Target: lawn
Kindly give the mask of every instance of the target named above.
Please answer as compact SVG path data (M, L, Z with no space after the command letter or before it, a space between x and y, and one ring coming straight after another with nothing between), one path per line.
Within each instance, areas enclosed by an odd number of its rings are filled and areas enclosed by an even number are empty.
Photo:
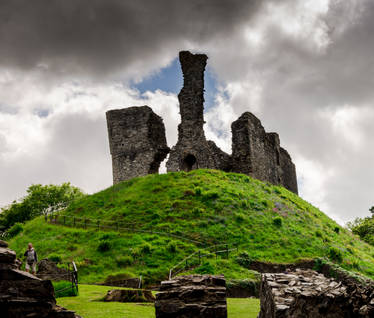
M59 298L57 300L58 305L62 306L68 309L73 310L84 318L155 318L154 305L152 304L143 304L111 302L102 302L101 300L108 290L112 288L107 286L87 285L79 285L79 296ZM228 299L228 316L231 318L256 318L259 311L259 299L246 298L248 299Z

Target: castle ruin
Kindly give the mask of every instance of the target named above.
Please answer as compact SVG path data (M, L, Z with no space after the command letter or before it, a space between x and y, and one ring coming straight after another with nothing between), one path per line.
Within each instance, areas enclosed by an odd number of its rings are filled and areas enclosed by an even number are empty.
M178 96L180 106L181 122L178 127L178 142L170 151L166 143L165 128L161 117L155 114L148 106L136 107L107 111L107 118L109 141L112 158L113 176L113 182L117 183L135 177L158 172L160 164L170 152L166 166L168 172L175 171L188 171L201 168L216 169L246 174L263 181L267 181L277 185L281 185L297 194L298 190L295 166L286 150L281 147L278 133L266 133L259 119L249 112L245 112L231 125L232 133L232 156L226 153L217 147L213 141L206 140L203 127L204 123L204 73L208 57L204 54L193 54L187 51L181 51L179 57L184 79L184 85Z

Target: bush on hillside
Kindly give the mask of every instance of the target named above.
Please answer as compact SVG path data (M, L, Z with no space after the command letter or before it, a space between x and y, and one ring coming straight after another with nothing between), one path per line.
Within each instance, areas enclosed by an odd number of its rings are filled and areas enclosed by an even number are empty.
M150 254L151 252L151 245L147 243L145 244L141 247L141 250L144 255L145 254Z
M11 238L15 236L21 232L23 231L23 224L17 222L17 223L14 224L7 232L8 237Z
M119 267L125 267L133 264L134 260L132 256L126 255L128 256L121 256L116 258L116 262Z
M273 224L276 226L281 227L282 225L282 218L278 217L277 217L273 219Z
M249 268L250 264L251 264L252 260L250 256L247 252L242 252L236 257L236 261L237 263L245 268Z
M169 242L167 246L167 250L172 253L174 253L172 254L176 253L177 249L177 247L175 243L176 242Z
M111 248L111 243L108 241L101 241L98 246L97 250L100 252L105 252L110 250Z
M60 255L53 253L51 254L47 257L47 258L52 261L56 263L60 263L62 259Z
M195 273L200 274L214 274L214 270L213 266L208 262L206 262L204 263L194 270Z
M330 247L329 250L328 255L330 259L331 260L336 262L341 263L343 259L343 255L340 249L339 249L335 247Z

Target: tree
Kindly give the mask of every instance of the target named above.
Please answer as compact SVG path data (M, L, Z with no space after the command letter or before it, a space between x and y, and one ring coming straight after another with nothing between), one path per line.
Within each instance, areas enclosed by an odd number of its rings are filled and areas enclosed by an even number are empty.
M78 188L73 186L69 183L64 183L60 185L44 185L39 184L31 185L27 190L27 195L19 200L18 201L14 201L9 205L1 209L0 220L0 224L4 229L8 229L13 225L18 222L22 223L28 220L30 220L38 216L49 213L68 206L70 202L84 196L84 193Z
M349 222L347 223L347 227L355 234L359 235L361 239L372 245L374 245L374 206L373 206L368 210L372 213L371 217L360 218L356 218L353 222Z

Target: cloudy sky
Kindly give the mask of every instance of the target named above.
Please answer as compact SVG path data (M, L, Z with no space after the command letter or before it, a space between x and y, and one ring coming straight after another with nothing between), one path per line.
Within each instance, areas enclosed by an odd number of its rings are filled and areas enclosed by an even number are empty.
M150 0L0 0L0 207L24 195L27 187L33 183L58 183L69 181L89 193L111 186L111 165L105 119L105 110L138 105L149 105L164 119L169 147L176 143L177 135L176 128L179 121L177 94L183 84L177 58L179 50L206 53L209 57L206 78L206 135L229 153L231 136L230 125L243 111L251 111L261 119L266 130L279 132L282 146L288 150L297 166L300 195L341 223L369 214L368 208L374 204L374 127L374 2L370 0Z

